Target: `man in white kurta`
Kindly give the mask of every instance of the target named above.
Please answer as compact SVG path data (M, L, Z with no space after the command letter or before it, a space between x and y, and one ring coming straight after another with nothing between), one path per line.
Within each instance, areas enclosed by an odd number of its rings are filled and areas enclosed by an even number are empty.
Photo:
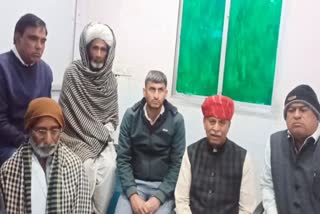
M176 211L177 214L189 214L194 213L209 214L213 213L218 214L248 214L253 213L256 205L255 192L254 172L252 164L246 150L227 138L227 134L230 126L230 122L233 115L234 109L233 101L229 98L224 96L218 95L206 98L202 106L202 110L204 117L203 122L207 137L201 139L197 142L188 146L187 150L184 154L178 179L175 191Z

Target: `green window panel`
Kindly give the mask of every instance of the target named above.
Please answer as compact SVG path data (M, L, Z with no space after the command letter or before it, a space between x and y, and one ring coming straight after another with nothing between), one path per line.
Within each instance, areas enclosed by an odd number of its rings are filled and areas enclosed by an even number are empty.
M225 66L223 82L223 94L239 101L260 104L271 105L275 68L279 29L282 4L282 0L231 0L230 16L227 43Z
M225 0L185 0L183 3L182 13L179 54L178 63L177 80L176 91L180 93L207 96L217 93L221 48L225 6Z

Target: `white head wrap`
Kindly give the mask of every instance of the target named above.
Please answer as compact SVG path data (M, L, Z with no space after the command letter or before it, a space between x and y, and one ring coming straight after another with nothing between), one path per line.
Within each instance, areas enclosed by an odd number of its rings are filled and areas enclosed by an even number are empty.
M98 38L104 40L107 44L108 46L112 46L113 42L113 34L108 26L100 23L95 22L91 22L87 29L85 37L86 44L88 44L93 40Z

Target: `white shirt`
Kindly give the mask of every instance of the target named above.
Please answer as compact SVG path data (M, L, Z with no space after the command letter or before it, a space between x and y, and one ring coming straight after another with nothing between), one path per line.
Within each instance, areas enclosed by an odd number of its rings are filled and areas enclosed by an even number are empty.
M254 171L250 157L249 157L247 153L243 166L243 172L240 190L239 209L239 214L252 214L256 206L256 201L255 180ZM191 167L188 155L186 151L183 157L182 161L179 175L175 191L176 213L179 214L192 214L190 207L190 197L189 192L190 194L191 180Z
M34 65L32 64L26 64L21 57L17 50L15 46L12 48L12 50L15 55L19 60L21 63L27 67Z
M46 204L48 185L47 187L49 180L49 176L45 175L50 175L51 167L50 167L52 159L52 156L51 158L49 157L46 163L46 174L42 167L38 160L38 159L33 153L32 155L32 159L31 180L31 206L32 214L36 214L45 213L46 211Z
M271 168L271 157L270 138L266 145L265 149L265 153L264 168L261 179L261 183L262 195L263 206L266 214L278 214L277 209L275 198L274 188L272 179ZM312 137L312 138L316 139L315 144L320 135L320 126L318 126L318 128L313 135L309 136L304 142L300 149L304 146L308 139ZM288 133L288 137L290 137L291 136L289 132Z
M161 110L160 112L154 120L151 119L148 115L146 107L147 104L144 105L144 110L145 116L152 126L153 125L154 125L157 120L160 116L160 115L164 113L165 109L163 105L162 104Z

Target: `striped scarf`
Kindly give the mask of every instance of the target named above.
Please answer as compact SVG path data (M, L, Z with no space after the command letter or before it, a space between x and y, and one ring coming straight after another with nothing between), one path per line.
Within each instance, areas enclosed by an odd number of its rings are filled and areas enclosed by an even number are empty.
M83 166L80 159L65 146L63 144L59 143L58 149L54 154L51 167L50 179L48 185L48 189L46 207L46 214L67 214L74 213L89 214L91 210L91 201L89 195L89 189L87 179L84 174ZM6 210L8 214L31 214L31 185L32 151L30 143L21 145L16 153L0 168L0 183L3 194Z
M84 29L80 38L80 48L81 60L74 61L67 69L65 73L59 101L62 107L65 119L66 125L65 129L61 136L61 140L73 150L84 161L90 158L96 158L104 149L111 140L110 134L108 130L104 125L110 122L116 128L118 124L118 106L117 83L115 76L112 72L112 66L115 54L115 46L116 44L114 35L112 31L113 39L112 45L109 48L108 56L104 66L100 71L91 71L89 64L90 63L87 51L86 34L88 27L92 27L93 23L89 23Z

